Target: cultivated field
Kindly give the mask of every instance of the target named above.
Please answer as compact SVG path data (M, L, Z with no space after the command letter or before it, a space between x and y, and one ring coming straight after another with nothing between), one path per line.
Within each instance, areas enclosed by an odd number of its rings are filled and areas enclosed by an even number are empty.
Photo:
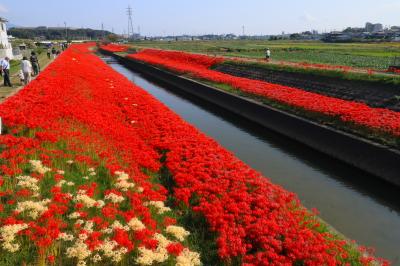
M228 41L173 41L169 42L153 41L149 41L135 42L134 47L151 47L156 48L187 51L201 53L250 58L263 58L266 47L272 50L272 57L273 61L305 62L312 63L338 65L349 66L359 68L369 68L383 70L387 69L395 56L400 56L400 43L359 43L331 44L313 41L268 41L246 40L232 40Z

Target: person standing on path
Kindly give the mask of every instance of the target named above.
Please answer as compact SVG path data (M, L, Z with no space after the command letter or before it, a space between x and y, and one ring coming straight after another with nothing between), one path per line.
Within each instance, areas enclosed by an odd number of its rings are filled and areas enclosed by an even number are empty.
M27 57L23 57L23 60L21 62L21 69L23 73L24 79L24 84L27 85L31 80L32 66L31 61L29 61Z
M0 65L3 72L4 82L4 86L7 86L12 87L12 85L10 79L10 59L7 57L6 57L1 61Z
M269 61L271 56L271 52L269 48L268 47L265 54L265 58L268 63Z
M40 71L40 67L38 59L35 52L33 50L31 53L30 61L33 68L33 74L34 76L38 75Z
M48 59L51 59L51 51L49 47L47 50L47 55Z
M51 51L53 59L57 58L56 57L56 54L57 52L54 46Z

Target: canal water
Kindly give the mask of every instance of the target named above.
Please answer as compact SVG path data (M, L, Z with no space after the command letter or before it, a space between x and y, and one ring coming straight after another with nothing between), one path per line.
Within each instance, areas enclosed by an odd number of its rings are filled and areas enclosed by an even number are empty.
M393 187L349 166L314 151L304 146L238 117L222 109L176 91L171 86L160 83L156 83L138 73L128 69L109 58L103 58L113 68L152 95L197 128L217 141L243 161L273 181L288 190L296 193L305 207L318 209L320 217L348 238L356 240L358 244L376 248L376 255L391 260L394 266L400 264L400 190Z

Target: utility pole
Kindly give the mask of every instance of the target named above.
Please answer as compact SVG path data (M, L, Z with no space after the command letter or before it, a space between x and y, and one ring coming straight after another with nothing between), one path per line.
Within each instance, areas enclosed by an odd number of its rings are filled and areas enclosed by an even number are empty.
M65 36L67 43L68 41L68 35L67 28L67 24L68 23L64 22L65 28Z
M101 23L102 36L103 40L105 36L104 29L104 25L105 24Z
M127 35L128 33L128 39L132 37L133 37L134 34L133 23L132 17L133 13L132 9L129 5L127 9L128 21L128 30Z
M245 36L245 26L243 24L242 29L242 36Z

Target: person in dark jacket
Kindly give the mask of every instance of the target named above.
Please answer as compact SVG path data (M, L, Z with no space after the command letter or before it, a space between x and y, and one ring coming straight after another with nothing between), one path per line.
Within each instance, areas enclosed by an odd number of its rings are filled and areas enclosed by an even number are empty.
M30 60L33 70L33 74L34 76L38 75L40 71L40 67L38 59L35 52L33 51L32 50Z
M57 51L54 46L51 51L53 59L55 59L57 55L57 53L56 55Z

